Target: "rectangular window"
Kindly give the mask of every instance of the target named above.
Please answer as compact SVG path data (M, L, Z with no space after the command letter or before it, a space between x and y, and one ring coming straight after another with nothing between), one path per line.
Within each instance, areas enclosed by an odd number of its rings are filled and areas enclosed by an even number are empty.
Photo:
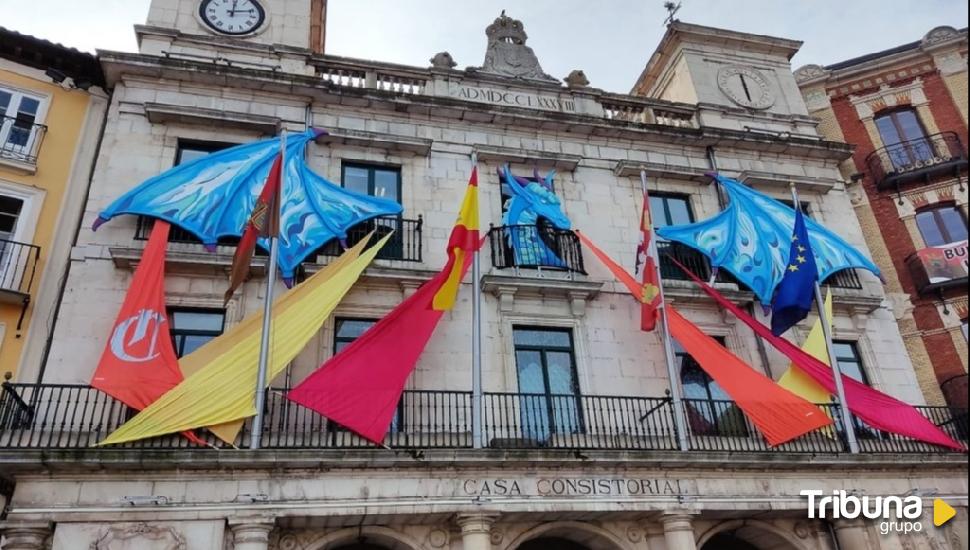
M14 238L18 220L23 209L24 203L22 199L6 195L0 195L0 240L13 240Z
M517 326L512 329L520 397L520 410L522 434L524 438L544 442L556 433L567 434L583 433L583 419L580 394L575 365L572 336L570 329L561 329Z
M870 385L868 378L865 372L856 342L852 341L846 341L834 340L833 343L834 352L840 369L843 374L866 385Z
M898 170L906 170L920 162L926 161L934 157L934 152L916 112L910 108L905 108L884 113L875 117L874 121L886 151L894 166Z
M650 193L650 204L651 214L655 228L693 223L694 219L688 196L678 194Z
M342 166L342 187L363 194L391 200L401 204L401 173L399 168L365 164L344 162Z
M175 162L174 165L180 165L197 159L205 156L211 153L226 149L238 145L234 143L210 141L184 140L180 139L178 143Z
M675 361L680 371L681 386L691 432L697 435L747 436L748 432L743 413L737 405L718 383L712 379L690 355L677 342L673 341ZM725 347L725 338L714 337L721 345Z
M7 157L27 161L33 161L36 156L35 146L42 134L43 129L41 125L46 101L43 97L10 88L0 87L0 155Z
M196 308L169 308L169 316L170 330L177 356L182 357L191 353L206 343L223 333L224 328L225 314L224 310L218 309Z

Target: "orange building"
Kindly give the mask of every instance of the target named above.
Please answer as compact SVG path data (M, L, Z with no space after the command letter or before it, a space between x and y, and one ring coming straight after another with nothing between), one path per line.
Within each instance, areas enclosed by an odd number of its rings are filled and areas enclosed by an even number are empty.
M100 66L95 56L44 40L0 28L0 375L22 382L35 382L39 377L67 269L72 246L84 205L90 176L106 114L108 99Z
M853 182L849 189L867 242L886 277L887 292L927 402L967 408L967 170L968 118L967 29L937 27L915 42L827 66L809 65L795 72L811 114L820 119L820 130L827 138L855 144L854 156L843 165L844 176Z

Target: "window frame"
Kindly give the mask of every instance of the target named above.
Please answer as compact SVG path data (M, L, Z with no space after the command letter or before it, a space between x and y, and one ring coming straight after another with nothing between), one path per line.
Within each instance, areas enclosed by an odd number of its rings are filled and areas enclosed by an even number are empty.
M368 322L372 324L365 331L369 329L380 320L379 318L344 316L335 316L334 320L333 339L331 349L332 356L335 356L338 352L337 348L339 343L344 343L349 344L356 340L359 336L354 338L342 337L339 336L340 324L345 321Z
M512 324L512 348L519 399L524 400L526 395L534 396L539 395L545 398L545 411L549 435L566 433L571 434L581 434L586 432L585 412L582 405L583 391L580 383L576 353L576 343L573 327ZM540 394L522 392L521 387L520 371L518 363L518 355L519 351L528 352L538 352L540 356L540 367L542 371L544 393ZM571 378L573 394L552 393L551 388L548 363L546 357L547 352L567 353L569 357ZM550 332L565 333L569 339L569 346L521 344L517 343L515 336L516 331ZM564 431L557 424L556 410L553 396L564 397L573 397L575 403L576 423L569 427L572 431ZM535 407L526 400L519 404L524 411L526 407ZM523 434L527 426L523 425Z
M654 230L674 224L670 208L669 201L672 199L682 200L686 206L688 217L688 223L695 223L695 214L692 203L690 199L691 195L686 193L666 192L649 192L649 199L660 199L664 208L662 214L665 221L666 225L660 225L656 222L661 219L657 212L652 205L650 210L651 218L654 223Z
M178 166L182 163L183 155L186 150L203 152L209 154L240 145L240 143L219 141L215 140L205 140L178 138L176 146L175 156L172 167Z
M907 170L918 162L923 162L932 158L935 152L929 139L929 135L918 111L911 106L906 105L884 110L873 116L872 120L883 147L895 170ZM912 113L921 136L914 138L908 138L898 115L905 112ZM888 143L885 135L879 126L879 120L889 119L899 139L897 143ZM905 159L898 156L900 152L905 152Z
M46 127L45 123L51 101L51 95L44 93L18 87L5 82L0 82L0 90L11 94L11 101L0 114L0 151L5 151L10 130L14 126L14 122L7 123L7 117L14 121L16 120L22 98L26 97L38 101L38 107L31 124L31 128L27 143L22 149L27 152L27 155L36 157L38 152L33 150L37 146L38 134L37 127ZM16 104L18 110L8 114L12 110ZM16 159L16 156L10 157Z
M916 226L925 247L939 247L946 246L966 240L966 238L954 240L947 225L944 222L941 212L945 210L952 210L962 223L966 233L967 225L967 216L961 207L954 202L941 202L921 208L916 211L914 218ZM920 222L921 217L927 214L932 214L932 219L944 242L937 244L930 244Z
M212 307L197 307L175 305L166 307L167 322L169 323L169 330L173 346L177 357L181 359L183 356L185 341L180 342L178 338L190 336L209 336L210 338L207 342L225 333L226 327L226 311L224 308ZM221 314L222 318L222 327L218 333L213 330L177 329L175 322L175 313Z
M733 400L729 399L734 405L719 412L717 404L726 400L715 398L711 391L711 385L716 383L723 393L728 394L700 365L681 345L675 343L674 352L674 359L677 364L678 378L682 395L684 395L684 382L685 366L696 370L703 375L706 398L684 398L689 400L686 405L690 406L702 401L707 410L709 417L698 410L698 414L712 424L709 431L690 423L689 430L696 435L709 436L720 436L749 437L751 433L744 416L737 404ZM727 415L729 411L733 411L737 418L742 420L729 429L722 427L721 418ZM722 335L711 336L725 349L729 349L727 345L727 337Z
M404 205L403 196L403 176L401 166L392 164L378 163L362 161L346 160L341 160L341 173L340 184L342 189L348 189L346 185L346 173L348 168L367 170L367 195L376 198L385 198L375 196L376 175L376 171L382 171L396 173L396 202L402 206L402 213L397 216L402 218Z

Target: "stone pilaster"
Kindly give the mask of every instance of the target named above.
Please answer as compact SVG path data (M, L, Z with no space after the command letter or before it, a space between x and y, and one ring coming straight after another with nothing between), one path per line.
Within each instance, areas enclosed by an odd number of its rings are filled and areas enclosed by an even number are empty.
M259 517L261 518L234 518L229 520L228 524L233 536L234 550L268 550L269 534L276 525L273 519Z
M43 550L45 541L53 533L53 525L49 522L2 522L0 525L0 532L5 540L3 550Z
M694 531L692 523L693 515L685 512L665 513L661 518L667 550L695 550L697 549Z
M869 546L865 523L861 520L857 519L851 520L836 520L833 524L837 541L841 550L868 550Z
M473 514L461 514L456 519L456 523L461 528L462 544L463 550L492 550L491 540L490 539L492 526L498 518L499 514L489 513L477 513Z

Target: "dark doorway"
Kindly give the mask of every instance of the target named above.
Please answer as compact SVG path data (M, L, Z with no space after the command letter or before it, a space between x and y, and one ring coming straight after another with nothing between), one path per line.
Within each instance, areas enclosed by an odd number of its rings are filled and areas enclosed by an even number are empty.
M757 547L749 543L729 532L724 532L717 534L707 541L700 550L759 550Z
M585 546L566 539L556 538L541 538L528 541L519 546L517 550L590 550Z

